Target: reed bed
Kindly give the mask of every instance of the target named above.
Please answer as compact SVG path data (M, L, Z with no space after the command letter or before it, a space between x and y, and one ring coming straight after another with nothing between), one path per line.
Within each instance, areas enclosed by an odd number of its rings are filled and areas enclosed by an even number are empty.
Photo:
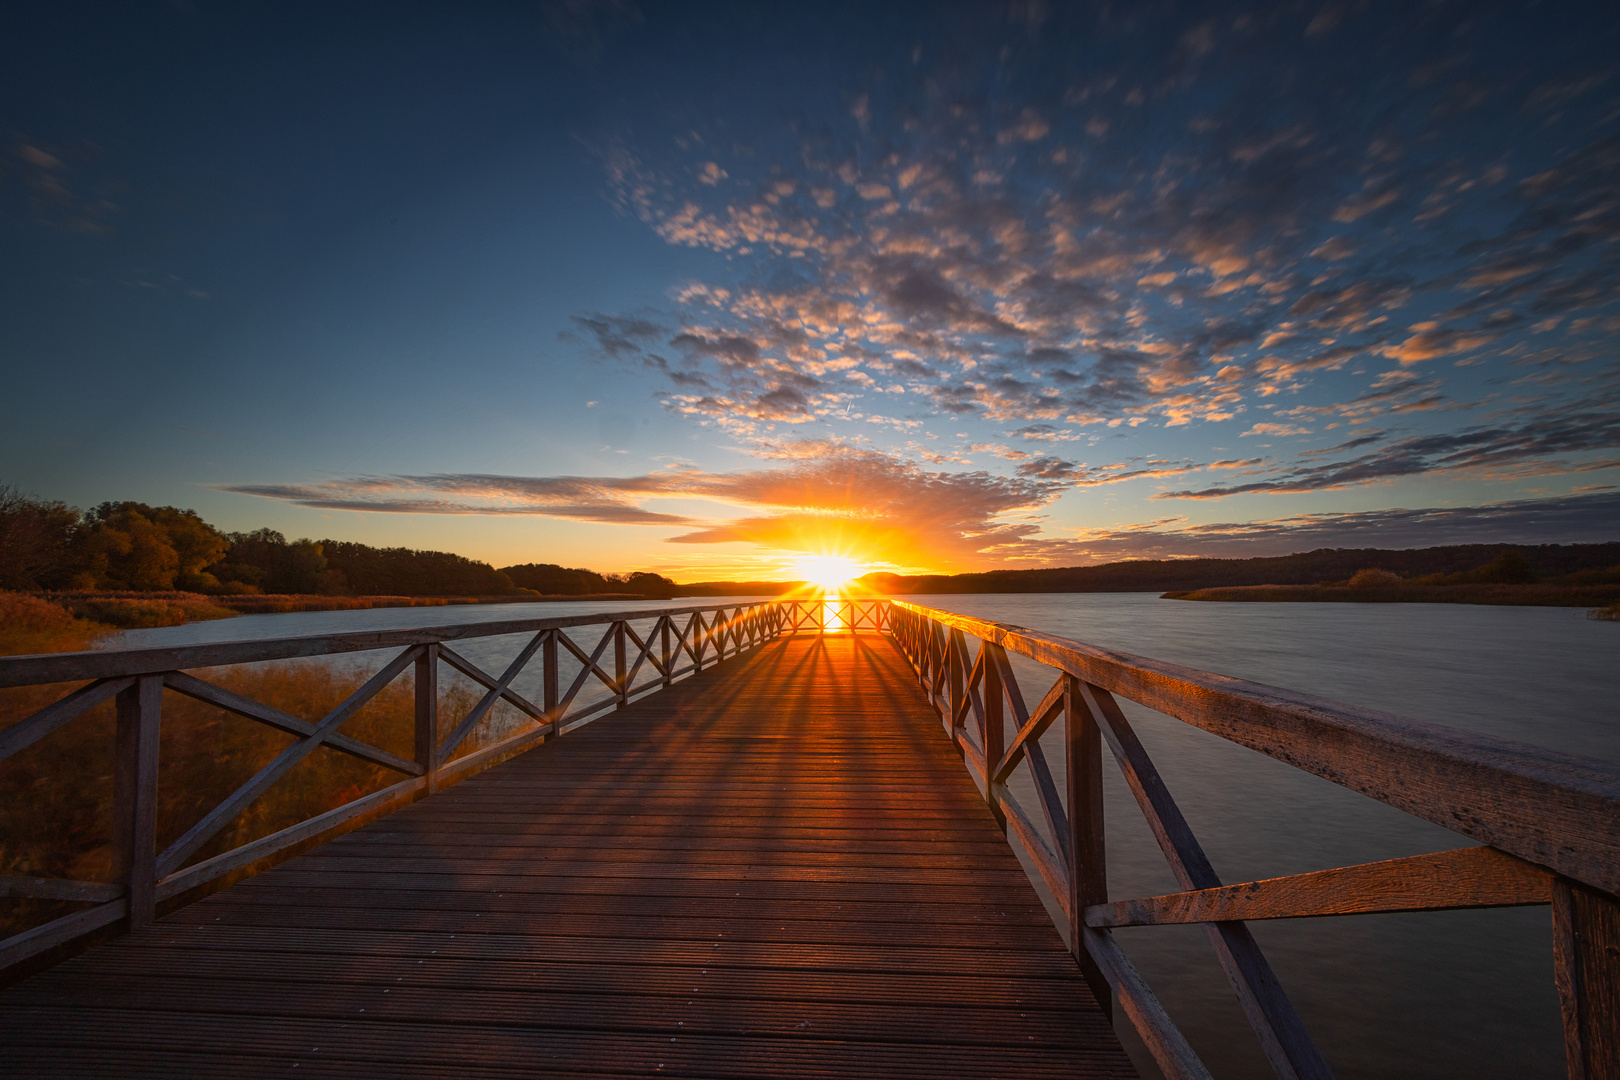
M0 872L91 881L111 880L115 707L108 701L0 765ZM293 741L294 737L167 689L162 702L158 822L158 850L170 844ZM197 862L297 823L401 779L403 775L321 746L261 796L191 859ZM305 719L316 721L360 686L375 669L348 661L302 660L197 670L196 677ZM92 646L108 629L33 597L0 593L0 651L11 654L78 650ZM414 685L409 671L380 692L343 725L342 733L406 758L414 756ZM32 927L83 905L8 896L0 899L0 937ZM12 725L82 684L0 688L0 730ZM481 690L458 675L440 680L440 738L477 702ZM469 752L498 739L525 721L504 702L475 731L461 752Z

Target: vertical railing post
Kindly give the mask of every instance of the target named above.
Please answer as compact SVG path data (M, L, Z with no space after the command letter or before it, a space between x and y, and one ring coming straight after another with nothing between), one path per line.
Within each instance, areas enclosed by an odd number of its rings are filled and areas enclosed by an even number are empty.
M998 662L1000 647L982 639L980 647L984 670L982 689L984 712L984 727L980 734L985 756L984 782L987 801L998 822L1005 826L1004 815L995 792L993 780L994 772L1005 752L1004 693L1000 666Z
M555 714L560 696L558 663L559 657L559 630L553 629L548 634L542 645L543 709L554 725L559 718Z
M623 620L612 623L612 630L614 645L614 666L616 709L623 709L627 703L627 659L626 624Z
M1566 1048L1567 1073L1571 1080L1613 1080L1620 1077L1620 903L1613 897L1560 876L1554 880L1552 903L1555 983L1560 1000Z
M132 687L119 693L116 699L116 760L113 852L117 877L127 891L129 929L149 926L155 918L156 853L156 822L162 675L141 676Z
M960 630L948 629L945 636L945 646L949 668L948 691L948 714L946 718L946 728L954 740L956 738L955 725L961 706L966 674L963 669L963 650L957 647L962 641Z
M1086 907L1108 902L1104 824L1102 739L1098 724L1083 696L1078 678L1064 673L1065 762L1068 812L1070 948L1098 1003L1111 1018L1113 1011L1112 992L1108 981L1086 948L1084 914Z
M660 621L659 626L661 659L664 673L663 686L667 689L672 683L671 673L673 668L671 660L671 617L665 616Z
M415 659L413 676L414 694L414 741L416 762L423 767L427 783L426 793L430 795L437 791L441 761L438 718L438 675L439 643L431 643L422 647Z

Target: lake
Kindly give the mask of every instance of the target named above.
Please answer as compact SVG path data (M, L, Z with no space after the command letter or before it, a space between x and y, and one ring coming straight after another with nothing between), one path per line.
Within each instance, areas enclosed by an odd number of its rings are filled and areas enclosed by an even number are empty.
M1159 600L1156 594L1038 594L907 597L914 602L1054 633L1090 643L1620 764L1620 624L1589 621L1581 609L1438 605L1199 603ZM1250 927L1339 1078L1460 1076L1515 1078L1564 1076L1558 1005L1553 984L1547 907L1257 922ZM1223 881L1236 882L1466 846L1462 837L1181 723L1126 703L1127 712ZM1216 1077L1258 1077L1271 1074L1198 927L1145 927L1114 932ZM110 646L121 647L529 618L658 607L661 602L447 607L266 615L123 634ZM1109 883L1112 900L1176 891L1177 885L1116 768L1105 773ZM512 638L466 644L465 654L495 669L519 646ZM1038 698L1052 679L1034 664L1017 660L1026 701ZM592 628L580 628L577 640L595 642ZM1060 767L1063 756L1054 745L1047 757Z

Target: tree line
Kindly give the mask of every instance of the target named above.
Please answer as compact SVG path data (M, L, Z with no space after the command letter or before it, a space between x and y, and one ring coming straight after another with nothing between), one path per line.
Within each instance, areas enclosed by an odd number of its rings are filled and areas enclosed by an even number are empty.
M1277 557L1134 560L1080 567L993 571L952 575L869 574L861 580L877 591L894 594L1101 592L1155 592L1255 585L1305 585L1345 581L1368 568L1383 570L1412 584L1525 584L1544 581L1590 584L1620 579L1620 542L1600 544L1544 545L1456 545L1415 549L1323 549Z
M207 523L193 510L128 501L103 503L87 511L26 495L0 485L0 589L23 591L187 591L214 594L287 594L430 596L499 596L531 592L554 595L632 593L652 597L673 596L676 583L653 573L608 574L544 563L527 563L499 569L455 554L398 547L380 548L350 541L289 539L268 527L250 532L224 532Z

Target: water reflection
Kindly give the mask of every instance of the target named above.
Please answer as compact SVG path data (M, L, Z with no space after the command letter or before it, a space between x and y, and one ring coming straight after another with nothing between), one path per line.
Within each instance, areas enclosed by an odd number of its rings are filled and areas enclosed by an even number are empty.
M915 602L1071 637L1085 642L1613 762L1620 762L1620 726L1609 707L1620 687L1620 627L1588 621L1581 610L1454 605L1194 604L1139 594L907 597ZM1251 928L1338 1077L1559 1077L1564 1071L1547 907L1262 922ZM1157 713L1126 703L1125 710L1223 880L1237 882L1465 846L1465 838ZM1220 1078L1272 1076L1198 927L1143 927L1116 934L1209 1066ZM1114 900L1176 891L1178 886L1117 770L1105 772L1109 891ZM1028 699L1051 683L1050 670L1015 656L1014 667ZM1062 744L1049 737L1046 756L1061 777Z

